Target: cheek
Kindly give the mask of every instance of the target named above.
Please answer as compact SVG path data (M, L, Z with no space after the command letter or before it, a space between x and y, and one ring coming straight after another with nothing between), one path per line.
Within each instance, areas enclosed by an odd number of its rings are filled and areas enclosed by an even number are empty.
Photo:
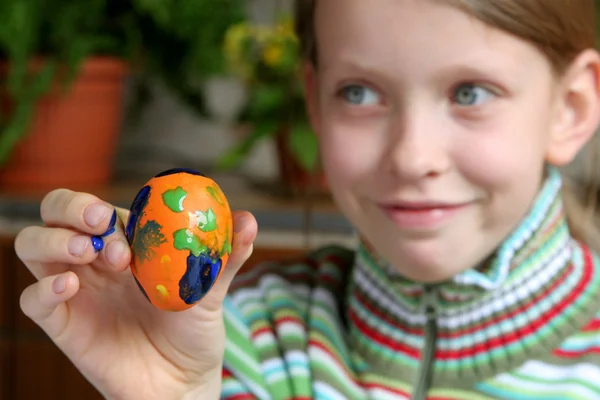
M362 124L353 124L333 120L324 122L320 134L320 145L324 169L331 186L359 186L372 179L377 169L377 163L381 156L379 149L376 128Z
M483 187L496 188L522 187L522 183L541 176L544 163L544 146L548 130L548 120L543 116L547 114L536 109L538 118L526 118L527 114L518 113L507 119L505 114L501 121L497 121L486 129L478 132L470 132L464 135L454 143L453 150L457 169L469 180Z

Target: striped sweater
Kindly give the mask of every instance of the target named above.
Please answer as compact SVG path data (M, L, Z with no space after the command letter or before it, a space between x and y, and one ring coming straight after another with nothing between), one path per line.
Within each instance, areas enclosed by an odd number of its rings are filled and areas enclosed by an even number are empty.
M297 260L263 265L237 277L225 302L226 345L221 398L227 400L258 399L463 399L504 399L585 400L600 399L600 279L598 257L570 236L560 194L561 181L557 171L551 171L529 214L500 247L489 262L460 274L448 282L427 286L403 279L362 244L357 251L333 246L316 250Z

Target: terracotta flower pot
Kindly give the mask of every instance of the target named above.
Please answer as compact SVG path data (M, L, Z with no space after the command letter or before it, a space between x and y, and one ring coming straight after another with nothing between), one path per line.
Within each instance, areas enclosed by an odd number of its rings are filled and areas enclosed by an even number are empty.
M24 187L51 188L101 184L106 182L111 178L113 161L121 120L123 98L124 78L128 71L127 64L118 59L99 57L85 60L69 92L64 94L55 89L40 99L35 110L27 136L17 144L7 162L0 167L0 184L4 187ZM10 100L5 97L0 98L0 104L10 107Z

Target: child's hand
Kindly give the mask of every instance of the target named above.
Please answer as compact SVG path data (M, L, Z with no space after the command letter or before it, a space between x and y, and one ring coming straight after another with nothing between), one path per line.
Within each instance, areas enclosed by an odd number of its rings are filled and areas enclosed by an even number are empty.
M233 250L228 263L220 279L199 304L184 312L166 312L155 309L138 288L128 267L131 256L123 228L129 211L118 209L116 232L104 238L105 246L99 253L95 253L90 236L103 234L108 228L114 208L92 195L61 189L48 193L41 205L41 215L46 227L27 227L17 235L15 246L18 256L39 281L22 292L21 307L25 314L38 324L73 362L90 382L106 397L129 399L181 399L195 391L197 398L219 398L225 336L221 305L232 278L251 253L257 230L255 218L249 212L234 212Z

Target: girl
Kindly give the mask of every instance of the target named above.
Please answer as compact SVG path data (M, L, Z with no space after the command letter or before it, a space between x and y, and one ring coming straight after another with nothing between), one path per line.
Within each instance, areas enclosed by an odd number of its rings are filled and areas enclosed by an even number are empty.
M257 226L249 213L236 213L234 249L229 266L215 288L193 309L179 313L159 312L145 300L126 270L130 257L121 226L127 211L117 210L121 218L99 254L94 253L89 237L107 230L113 207L90 195L61 189L48 194L40 209L46 226L23 229L15 243L19 256L40 281L22 293L22 310L40 325L105 397L123 399L311 399L600 399L599 316L600 264L596 231L581 204L573 201L560 168L569 164L594 135L600 116L600 56L594 49L594 0L299 0L297 26L307 61L304 75L309 114L320 141L324 165L336 203L355 227L361 240L357 251L334 247L321 248L294 262L263 266L231 280L250 253Z

